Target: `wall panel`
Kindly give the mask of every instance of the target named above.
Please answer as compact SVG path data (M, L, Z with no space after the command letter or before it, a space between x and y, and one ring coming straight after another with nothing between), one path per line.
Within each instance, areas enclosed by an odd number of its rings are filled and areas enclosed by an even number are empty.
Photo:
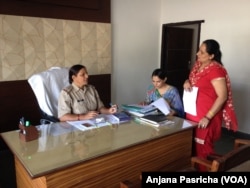
M46 18L53 18L68 19L75 20L88 21L95 22L110 23L110 0L0 0L0 14L16 15L23 16L41 17Z

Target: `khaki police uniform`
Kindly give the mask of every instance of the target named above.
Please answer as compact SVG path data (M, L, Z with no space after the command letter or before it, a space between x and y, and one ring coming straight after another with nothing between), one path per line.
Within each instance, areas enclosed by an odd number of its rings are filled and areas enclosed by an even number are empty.
M97 91L93 85L87 85L82 88L77 87L73 82L71 85L67 87L62 90L59 96L58 105L58 116L59 118L64 115L67 114L85 114L89 111L98 111L101 107L105 106L101 100Z

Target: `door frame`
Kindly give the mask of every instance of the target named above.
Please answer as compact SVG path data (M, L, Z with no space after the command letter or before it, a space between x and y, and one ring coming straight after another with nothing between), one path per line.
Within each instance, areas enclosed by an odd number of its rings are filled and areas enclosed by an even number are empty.
M162 37L161 56L161 68L162 68L167 71L167 67L166 64L170 64L173 63L174 65L174 62L168 62L168 53L169 49L168 48L171 38L168 37L168 31L170 32L171 27L172 28L182 28L191 29L193 30L192 43L190 47L191 51L191 60L187 61L188 65L188 67L185 72L186 72L185 75L182 75L182 78L177 75L174 75L174 79L178 79L180 80L175 80L177 83L182 83L183 80L188 79L188 75L196 59L196 54L199 48L200 42L200 37L201 23L205 22L203 21L205 20L198 20L196 21L192 21L173 23L163 24L162 27ZM182 98L183 89L182 86L179 85L181 84L178 84L177 88L179 91ZM171 42L174 43L175 41ZM171 75L170 78L171 80Z
M201 24L205 22L204 20L199 20L195 21L191 21L183 22L171 23L163 24L162 27L162 35L161 54L161 68L163 68L167 56L166 51L167 53L167 47L168 45L162 41L167 41L169 40L164 37L168 36L166 34L168 30L168 28L172 27L189 28L194 29L193 46L194 48L192 54L192 58L190 64L190 69L196 58L196 54L199 48L200 42L200 38Z

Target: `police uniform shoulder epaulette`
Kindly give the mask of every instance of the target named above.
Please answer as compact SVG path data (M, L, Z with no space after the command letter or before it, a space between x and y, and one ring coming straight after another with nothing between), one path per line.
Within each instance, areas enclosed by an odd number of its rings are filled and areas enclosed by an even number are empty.
M94 88L96 87L90 84L86 85L90 88L96 89Z
M63 90L68 93L74 88L72 87L74 86L70 85L65 88Z

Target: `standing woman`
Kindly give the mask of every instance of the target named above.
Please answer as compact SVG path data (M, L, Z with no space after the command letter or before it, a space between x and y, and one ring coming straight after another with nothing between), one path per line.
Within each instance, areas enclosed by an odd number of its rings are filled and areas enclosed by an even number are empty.
M69 70L69 81L70 85L62 90L59 97L58 106L58 117L60 121L70 121L85 120L93 118L100 113L107 114L114 114L117 110L117 106L115 105L109 108L106 108L101 100L97 91L94 86L88 84L88 79L89 75L85 66L78 64L72 66Z
M152 84L148 87L146 95L146 99L145 103L147 104L151 104L149 103L153 102L162 97L167 101L171 109L170 115L176 115L176 116L184 118L185 115L184 112L183 104L178 91L176 87L173 86L166 83L167 79L167 76L164 70L160 69L155 69L152 74L151 76L152 78Z
M221 55L220 47L218 42L214 40L205 40L201 45L197 54L197 60L194 65L189 75L189 79L185 81L184 86L185 91L191 91L193 86L198 87L198 92L196 104L197 114L196 116L186 113L186 119L198 122L198 126L195 131L195 151L197 156L202 158L206 158L210 154L214 153L214 142L219 139L221 135L221 131L222 121L224 120L226 128L236 131L238 127L237 119L235 113L233 105L231 88L228 74L221 61ZM201 172L205 170L205 168L200 167Z

